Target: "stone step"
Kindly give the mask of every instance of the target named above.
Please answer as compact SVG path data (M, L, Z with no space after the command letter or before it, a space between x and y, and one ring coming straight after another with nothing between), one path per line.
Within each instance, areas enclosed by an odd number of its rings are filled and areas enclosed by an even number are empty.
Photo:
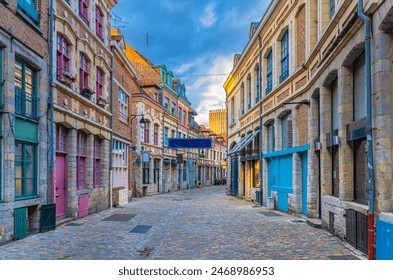
M307 219L306 220L307 224L315 228L321 228L322 226L322 220L320 219L313 218L309 218Z

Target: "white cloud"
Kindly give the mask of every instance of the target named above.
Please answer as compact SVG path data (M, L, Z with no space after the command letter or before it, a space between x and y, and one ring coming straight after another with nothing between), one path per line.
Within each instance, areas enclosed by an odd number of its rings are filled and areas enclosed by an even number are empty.
M177 74L175 75L182 74L187 71L192 67L194 66L194 63L192 62L190 63L183 64L176 68L175 68L173 72Z
M193 108L195 109L198 114L196 120L199 124L203 124L208 127L209 119L209 111L215 109L220 109L225 107L226 95L223 85L227 77L224 75L216 76L208 76L202 77L187 86L187 92L191 95L198 96L197 100L197 104L193 104ZM212 74L219 74L230 73L232 66L232 61L231 57L219 56L214 59L210 65L210 67L205 65L207 70L206 73L207 75Z
M213 25L217 20L217 18L214 9L214 4L210 4L205 7L203 15L200 17L200 21L204 27L209 27Z

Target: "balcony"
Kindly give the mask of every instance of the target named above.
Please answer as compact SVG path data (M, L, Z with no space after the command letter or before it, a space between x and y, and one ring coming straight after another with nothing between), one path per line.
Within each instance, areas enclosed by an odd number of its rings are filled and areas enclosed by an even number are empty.
M15 113L22 116L33 119L37 119L38 115L38 109L39 97L30 94L24 91L20 88L19 87L15 87Z

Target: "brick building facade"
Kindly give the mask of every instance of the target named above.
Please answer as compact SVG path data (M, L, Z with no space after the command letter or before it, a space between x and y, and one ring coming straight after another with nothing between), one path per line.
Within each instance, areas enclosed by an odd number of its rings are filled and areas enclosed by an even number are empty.
M392 158L391 138L392 132L392 70L391 61L393 54L390 47L392 43L391 28L392 1L365 1L363 9L372 22L372 32L371 77L365 79L365 26L357 11L358 1L337 1L317 0L292 3L285 1L273 1L260 22L251 25L249 41L242 55L235 55L233 69L225 84L228 108L228 144L231 163L228 189L231 194L253 199L252 189L252 166L248 163L253 157L246 154L248 146L262 148L258 153L261 166L262 187L258 186L263 195L263 204L272 199L279 210L314 218L320 218L324 227L362 251L367 252L367 215L374 209L378 221L392 221L393 206L391 180L393 169L390 163ZM367 113L366 79L372 80L372 122L374 167L369 170L367 162L368 153L366 121ZM370 210L369 172L375 173L375 208ZM258 134L263 141L256 141Z
M49 24L49 1L40 1L40 5L35 5L23 0L9 0L0 2L0 165L2 166L0 174L0 243L25 237L27 233L39 231L40 207L51 202L49 193L48 160L48 148L49 141L47 132L48 122L48 108L49 82L48 78L49 50L48 32Z

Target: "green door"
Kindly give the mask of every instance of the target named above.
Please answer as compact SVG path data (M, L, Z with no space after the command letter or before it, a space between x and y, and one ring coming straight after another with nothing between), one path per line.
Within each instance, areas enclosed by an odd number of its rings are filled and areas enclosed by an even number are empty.
M25 238L27 233L26 223L27 217L27 208L17 208L15 209L14 210L14 240L17 240Z

